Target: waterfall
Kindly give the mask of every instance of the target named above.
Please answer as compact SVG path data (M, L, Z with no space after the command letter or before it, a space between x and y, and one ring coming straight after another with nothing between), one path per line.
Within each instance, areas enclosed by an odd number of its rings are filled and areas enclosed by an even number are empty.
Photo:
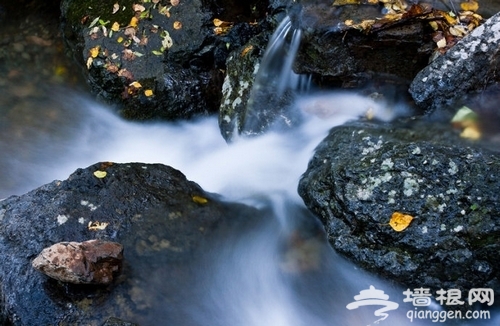
M266 127L273 124L280 119L285 119L285 125L289 126L294 123L288 121L293 114L289 113L291 104L298 90L307 90L310 84L310 80L309 76L295 74L292 69L301 40L302 31L292 27L292 22L289 16L286 16L278 26L276 30L272 35L261 61L247 104L247 109L242 132L245 135L259 134L266 131Z

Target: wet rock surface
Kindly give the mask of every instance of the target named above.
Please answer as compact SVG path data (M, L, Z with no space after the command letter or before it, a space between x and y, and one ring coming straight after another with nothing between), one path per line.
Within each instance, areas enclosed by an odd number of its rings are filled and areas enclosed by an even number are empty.
M498 73L500 57L498 43L500 36L500 14L496 14L459 42L445 54L437 58L417 75L413 81L409 90L416 104L430 112L437 110L454 111L457 107L466 97L482 91L493 84L499 82Z
M65 181L55 181L22 196L13 196L0 202L0 249L3 254L0 268L1 320L14 325L48 325L57 322L70 325L101 324L110 316L145 325L158 323L157 318L173 320L186 320L190 318L181 311L170 311L168 303L172 300L189 302L190 298L197 290L193 288L193 272L198 269L193 267L204 248L208 238L223 230L225 225L260 216L261 212L243 205L223 202L215 195L205 192L196 183L188 181L182 173L170 167L156 164L122 164L100 163L84 169L79 169ZM66 284L47 277L33 268L30 263L45 248L59 242L83 242L90 239L117 242L123 245L124 251L122 271L110 285Z
M92 89L99 97L116 106L125 117L136 120L157 119L176 120L214 113L219 109L226 59L229 52L245 43L251 37L259 33L261 29L256 21L264 18L270 9L266 1L253 1L242 4L223 1L211 1L205 2L197 0L135 4L127 0L116 12L113 8L116 1L96 2L82 4L78 1L64 0L62 6L65 36L71 45L76 59L84 65Z
M43 250L32 262L32 266L46 275L62 282L67 282L77 284L109 284L113 281L114 275L120 271L122 265L123 253L123 247L120 243L98 240L91 240L80 243L76 242L65 242L57 243Z
M328 136L321 142L300 181L299 192L307 206L321 219L329 236L330 243L337 251L364 268L409 286L425 284L432 288L454 288L469 289L480 283L499 291L500 262L497 255L500 226L498 200L500 157L497 153L482 149L461 139L452 128L425 121L397 125L390 125L359 122L333 128ZM401 213L415 217L404 230L395 231L389 224L393 213Z
M333 6L331 1L310 1L306 0L297 2L297 8L292 9L294 25L304 30L303 42L299 50L294 68L297 73L304 74L311 74L316 84L330 87L334 86L353 87L363 86L372 81L396 83L409 83L419 70L425 67L433 49L430 26L425 22L416 18L401 19L399 23L389 22L383 23L382 7L378 5L359 5ZM352 28L344 23L349 20L354 24L377 20L381 22L369 27Z

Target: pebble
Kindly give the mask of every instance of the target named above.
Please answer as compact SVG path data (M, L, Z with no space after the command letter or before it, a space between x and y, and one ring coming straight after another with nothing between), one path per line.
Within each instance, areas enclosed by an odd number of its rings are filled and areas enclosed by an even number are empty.
M50 277L62 282L78 284L110 284L113 280L114 274L119 272L121 268L123 256L123 246L119 243L100 240L91 240L83 242L61 242L44 249L32 262L32 266L36 269Z

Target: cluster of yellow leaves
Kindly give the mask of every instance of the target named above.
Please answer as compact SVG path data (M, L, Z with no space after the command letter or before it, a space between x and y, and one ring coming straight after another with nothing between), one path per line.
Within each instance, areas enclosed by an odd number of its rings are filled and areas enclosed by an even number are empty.
M229 31L233 26L233 22L229 22L223 21L217 18L215 18L214 20L213 18L213 23L215 27L214 26L214 31L215 35L224 35L228 33Z
M481 24L483 18L475 12L480 8L478 2L474 0L469 0L461 3L459 12L455 13L435 9L426 3L409 5L405 0L335 0L332 6L357 5L384 5L384 16L379 18L367 19L357 23L353 20L347 20L343 23L346 27L356 29L368 33L378 31L406 21L415 20L419 20L428 21L435 32L433 35L433 39L439 52L443 53L450 48L471 31Z

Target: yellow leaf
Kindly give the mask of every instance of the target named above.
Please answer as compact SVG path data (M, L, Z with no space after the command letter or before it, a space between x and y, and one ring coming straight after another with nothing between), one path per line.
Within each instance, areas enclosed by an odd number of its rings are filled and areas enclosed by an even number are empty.
M173 24L173 28L177 30L182 28L182 23L179 21L175 21Z
M150 89L148 89L144 91L145 96L149 97L152 96L153 96L153 91Z
M249 45L243 49L241 53L242 58L244 56L250 51L254 48L253 45Z
M206 198L199 196L196 195L192 197L192 200L196 203L201 204L205 204L209 201Z
M390 220L389 224L395 231L400 232L406 229L414 218L412 216L408 215L398 212L394 212Z
M111 30L115 32L119 31L120 27L120 24L118 22L114 22L111 28Z
M99 45L94 47L89 50L90 55L92 58L96 58L98 55L100 50L100 46Z
M88 229L94 231L103 230L110 224L107 222L97 222L99 221L91 222L91 220L88 224Z
M141 88L142 86L139 82L135 81L131 83L128 85L135 88Z
M472 11L474 12L478 10L479 6L478 2L477 2L473 0L469 0L469 1L464 2L460 4L460 6L463 11Z
M98 178L102 178L106 177L107 173L106 171L104 171L98 170L94 172L93 175Z
M133 27L137 27L139 20L138 18L134 16L135 17L132 17L128 26Z
M336 6L353 5L358 5L360 4L360 0L335 0L332 5L332 6Z

